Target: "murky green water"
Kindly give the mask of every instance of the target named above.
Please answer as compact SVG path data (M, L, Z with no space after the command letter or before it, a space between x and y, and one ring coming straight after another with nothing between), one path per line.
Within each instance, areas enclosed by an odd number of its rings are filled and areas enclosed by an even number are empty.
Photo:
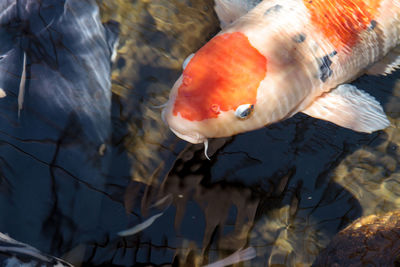
M242 248L253 247L256 251L256 257L237 266L310 266L319 253L340 230L361 216L392 211L400 208L399 135L400 100L399 71L388 77L362 77L353 83L375 96L381 102L393 125L384 131L371 134L361 134L299 114L290 119L259 130L228 138L212 140L209 149L211 161L205 159L202 145L191 145L175 137L161 121L160 110L153 107L166 102L169 91L180 72L183 60L200 47L218 31L218 22L214 12L212 0L141 0L133 1L99 0L102 21L114 20L120 23L120 40L116 62L112 66L112 100L111 113L112 135L103 152L99 154L99 146L79 139L79 135L61 135L57 138L41 136L40 121L32 126L22 137L9 129L9 125L3 122L0 134L0 230L47 253L61 257L77 265L132 266L199 266L214 262L227 256ZM120 237L119 232L141 224L144 229L129 236ZM69 132L74 132L75 127L68 125ZM151 217L155 220L151 225L146 224Z

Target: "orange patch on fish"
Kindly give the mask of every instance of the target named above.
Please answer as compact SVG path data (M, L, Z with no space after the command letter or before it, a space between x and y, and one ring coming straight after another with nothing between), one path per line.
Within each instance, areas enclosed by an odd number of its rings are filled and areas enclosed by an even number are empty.
M376 17L381 0L303 0L305 6L309 9L313 25L318 28L322 33L332 44L338 51L345 47L353 47L358 41L360 33L371 25L371 21Z
M181 86L179 87L173 110L175 117L179 112L182 117L192 121L200 121L206 119L215 118L223 111L235 110L239 106L243 104L255 104L257 94L257 90L262 80L265 78L267 70L267 60L256 48L252 46L247 37L243 33L237 32L219 35L213 38L195 54L183 72L183 77Z

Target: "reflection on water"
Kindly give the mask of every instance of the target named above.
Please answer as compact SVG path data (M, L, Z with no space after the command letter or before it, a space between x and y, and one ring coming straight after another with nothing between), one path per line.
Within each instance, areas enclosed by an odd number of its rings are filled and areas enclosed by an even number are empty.
M363 77L355 82L383 103L394 127L370 135L357 133L300 114L286 121L231 138L211 140L209 151L211 162L205 159L202 145L191 145L175 137L161 121L160 110L153 107L165 102L172 84L178 76L184 59L218 31L218 23L214 13L212 0L98 1L103 22L113 20L120 23L118 53L111 75L113 98L108 94L111 52L115 35L115 23L103 28L96 16L96 4L91 1L64 0L59 7L50 5L54 0L45 0L50 10L40 13L44 18L43 27L32 5L23 28L36 33L37 40L21 34L21 27L11 15L0 12L1 23L5 17L12 22L0 28L1 53L11 55L0 61L0 87L6 90L7 97L1 99L0 144L0 231L50 254L61 257L75 264L194 266L209 264L230 256L241 249L254 248L257 255L242 266L310 265L335 234L359 217L399 209L399 133L397 129L399 114L400 91L397 85L398 72L389 77ZM28 54L25 106L18 119L18 90L20 86L23 50ZM87 134L98 126L107 127L107 117L112 129L96 139ZM88 97L60 97L75 92L70 88L76 88L80 93L95 96L98 101L87 103ZM55 24L56 14L70 14ZM81 18L89 32L77 26ZM112 99L110 119L106 109ZM9 31L17 36L9 41ZM54 47L61 57L53 55ZM34 50L40 43L43 50ZM9 5L18 1L6 0ZM93 110L102 116L90 114Z

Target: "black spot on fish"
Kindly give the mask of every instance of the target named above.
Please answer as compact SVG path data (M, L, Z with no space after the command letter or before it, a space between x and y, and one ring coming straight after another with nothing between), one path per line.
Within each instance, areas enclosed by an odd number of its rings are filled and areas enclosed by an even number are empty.
M293 37L293 41L297 43L301 43L305 41L306 37L306 35L302 33L298 34Z
M328 55L331 57L332 57L336 55L337 55L337 50L336 52L335 50Z
M278 4L276 5L275 5L269 8L265 11L264 16L268 15L275 12L279 11L282 7L282 6Z
M370 25L368 28L370 30L374 30L375 29L377 25L377 21L375 20L371 20Z
M332 63L332 62L330 59L329 55L327 55L320 59L320 64L319 71L320 69L320 74L319 78L320 78L322 82L324 82L331 76L333 72L330 67Z

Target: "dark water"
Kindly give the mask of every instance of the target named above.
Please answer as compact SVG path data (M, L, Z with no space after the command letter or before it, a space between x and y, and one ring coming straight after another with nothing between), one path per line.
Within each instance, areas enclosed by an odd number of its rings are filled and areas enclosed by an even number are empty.
M211 162L205 159L202 145L191 145L175 137L161 121L159 109L152 107L165 102L171 87L178 76L184 58L197 49L218 31L218 22L213 11L213 0L98 1L103 22L114 20L120 24L118 55L113 65L110 60L116 35L116 23L109 23L104 27L100 24L95 2L72 0L21 1L3 0L0 6L0 26L0 86L7 94L0 102L0 231L50 254L63 258L76 265L139 266L200 266L217 261L242 248L253 247L257 257L241 264L245 266L309 266L337 232L361 216L395 210L400 207L399 136L400 87L396 86L400 73L385 77L362 77L353 83L375 96L383 105L394 127L372 134L361 134L299 114L283 122L231 138L212 140L210 146ZM18 97L22 73L24 52L26 56L26 83L23 107L18 117ZM124 237L117 234L136 225L146 228ZM15 5L15 10L3 8Z

